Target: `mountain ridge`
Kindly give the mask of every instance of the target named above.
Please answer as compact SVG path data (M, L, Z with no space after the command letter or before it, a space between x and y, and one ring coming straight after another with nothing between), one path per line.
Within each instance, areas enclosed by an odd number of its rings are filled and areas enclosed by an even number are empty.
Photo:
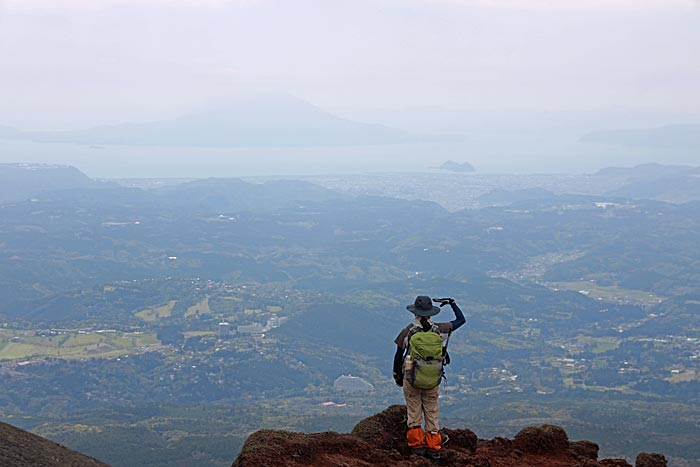
M0 422L0 467L109 467L109 466L93 458L67 448L61 445L6 423Z
M603 144L633 147L649 147L692 150L700 147L700 124L672 124L654 128L634 129L620 129L593 131L586 134L580 138L580 142L586 143Z
M46 192L76 189L93 189L115 187L112 182L101 182L94 180L76 168L71 166L44 164L10 163L2 163L0 167L0 203L24 200Z

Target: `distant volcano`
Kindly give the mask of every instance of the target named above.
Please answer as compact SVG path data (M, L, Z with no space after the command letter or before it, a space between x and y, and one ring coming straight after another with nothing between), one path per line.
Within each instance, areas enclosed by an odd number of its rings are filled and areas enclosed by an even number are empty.
M422 140L419 136L381 125L363 123L337 117L305 101L289 96L275 96L236 101L208 110L183 116L170 120L102 126L76 131L31 131L21 132L6 128L0 135L6 134L10 139L25 139L40 142L53 142L92 145L170 146L212 147L222 148L249 147L349 146L356 145L378 145L416 142Z

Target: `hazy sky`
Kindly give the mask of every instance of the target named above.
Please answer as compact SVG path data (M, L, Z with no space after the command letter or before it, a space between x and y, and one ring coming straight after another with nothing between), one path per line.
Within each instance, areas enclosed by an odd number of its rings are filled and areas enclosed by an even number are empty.
M174 114L215 100L257 93L287 92L329 109L432 107L466 109L634 109L700 112L700 0L133 0L0 0L0 123L22 127L71 126L125 120L144 120Z

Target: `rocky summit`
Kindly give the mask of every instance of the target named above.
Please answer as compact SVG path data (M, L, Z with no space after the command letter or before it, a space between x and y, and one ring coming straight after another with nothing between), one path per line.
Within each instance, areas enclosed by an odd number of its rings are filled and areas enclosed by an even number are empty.
M444 434L450 438L443 450L441 459L436 462L412 454L406 445L406 406L394 405L380 413L360 421L354 428L351 434L340 434L333 432L307 434L274 430L263 430L253 433L247 440L232 467L410 467L430 467L434 465L455 467L634 467L629 462L623 459L598 459L598 445L590 441L570 441L564 429L551 425L535 426L524 428L513 439L497 438L490 440L478 439L475 433L467 429L444 429ZM652 453L641 453L636 457L635 467L667 467L667 461L663 455Z

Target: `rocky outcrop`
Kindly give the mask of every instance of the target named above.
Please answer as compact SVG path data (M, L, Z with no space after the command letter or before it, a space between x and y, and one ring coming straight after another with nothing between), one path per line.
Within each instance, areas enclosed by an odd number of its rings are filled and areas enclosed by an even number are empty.
M552 425L543 425L538 427L533 426L524 428L515 437L513 443L514 447L526 453L535 454L539 454L553 452L559 452L569 448L568 434L560 427Z
M598 460L598 455L599 447L596 443L585 440L579 441L569 442L569 448L578 456L582 458L594 460Z
M635 467L667 467L667 461L664 455L653 453L640 453L637 457L635 463Z
M405 442L405 406L394 405L379 413L361 421L354 427L351 434L341 434L330 432L306 434L272 430L264 430L253 433L245 443L232 467L301 467L324 466L363 467L428 467L435 464L425 458L412 455ZM513 439L497 438L490 440L481 440L469 429L444 429L444 434L450 438L437 465L454 467L632 467L625 459L608 459L598 460L598 445L590 441L570 441L562 428L551 425L524 428ZM666 460L662 455L643 453L637 457L636 467L666 467Z
M0 467L109 467L108 465L46 439L10 425L0 422Z
M442 164L439 168L445 170L456 172L467 173L474 172L475 170L473 166L467 162L460 163L450 160L448 160Z

